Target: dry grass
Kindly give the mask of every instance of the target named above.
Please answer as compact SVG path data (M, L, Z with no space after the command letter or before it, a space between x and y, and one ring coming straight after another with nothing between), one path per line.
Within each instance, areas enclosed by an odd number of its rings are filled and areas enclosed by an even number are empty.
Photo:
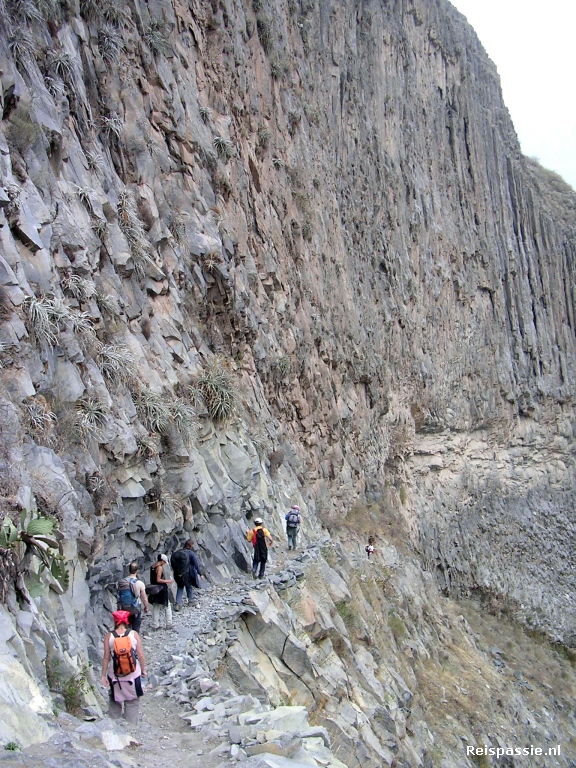
M340 531L349 536L366 538L371 535L375 537L377 547L379 538L392 543L403 552L408 551L407 543L410 539L405 519L395 507L392 497L377 503L359 501L346 511L320 506L317 510L318 515L324 526L332 530Z
M459 737L461 731L466 730L479 740L481 733L493 733L509 726L512 713L517 711L520 696L527 711L538 712L551 707L551 692L556 700L556 719L559 732L570 730L569 722L576 694L576 666L561 650L554 648L543 636L532 636L511 620L486 614L476 602L464 601L453 605L466 618L474 637L476 648L470 643L468 634L453 631L453 643L444 646L441 662L427 661L417 664L414 669L418 683L418 694L422 696L426 722L439 740L455 749L461 748ZM494 665L494 648L502 652L497 656L505 663L501 671Z

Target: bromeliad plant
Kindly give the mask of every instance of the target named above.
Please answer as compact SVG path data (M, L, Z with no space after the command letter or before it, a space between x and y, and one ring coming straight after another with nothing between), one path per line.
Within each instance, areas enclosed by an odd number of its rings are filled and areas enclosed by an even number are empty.
M220 358L215 358L209 367L193 380L192 384L188 389L189 394L195 404L203 403L211 419L215 422L225 422L234 412L238 403L238 393L234 376L225 366Z
M28 514L27 510L23 510L20 517L20 528L19 530L9 518L5 518L0 529L0 549L16 551L23 544L25 548L24 556L18 558L19 572L26 571L22 566L27 554L37 557L40 564L36 572L28 570L25 581L31 597L39 597L44 587L41 580L43 570L49 570L54 579L58 581L63 591L67 590L69 583L69 576L65 563L65 559L61 553L58 539L62 535L56 530L57 522L54 517L33 517L27 521Z

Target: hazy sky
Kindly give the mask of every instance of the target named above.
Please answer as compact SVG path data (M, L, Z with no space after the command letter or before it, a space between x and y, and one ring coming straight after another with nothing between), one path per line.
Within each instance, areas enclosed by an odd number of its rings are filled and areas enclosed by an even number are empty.
M511 115L524 154L538 158L541 164L557 172L576 190L576 0L451 0L452 4L467 18L499 72L505 102Z

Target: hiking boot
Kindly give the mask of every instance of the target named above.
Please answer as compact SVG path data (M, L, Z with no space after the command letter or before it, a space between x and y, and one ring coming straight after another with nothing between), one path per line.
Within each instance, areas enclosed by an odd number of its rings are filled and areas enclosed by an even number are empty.
M172 624L168 625L166 627L167 630L172 630L174 627L174 625Z
M175 612L179 612L181 610L181 606L179 604L175 604L173 607L173 609Z

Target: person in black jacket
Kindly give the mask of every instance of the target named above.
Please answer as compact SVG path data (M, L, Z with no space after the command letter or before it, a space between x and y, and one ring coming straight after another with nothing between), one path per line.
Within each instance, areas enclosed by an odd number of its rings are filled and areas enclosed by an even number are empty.
M192 550L193 543L190 538L185 543L182 549L173 553L170 561L177 587L174 610L179 611L182 606L182 601L184 590L186 590L189 606L195 602L193 587L200 588L200 584L199 579L204 577L197 557Z

